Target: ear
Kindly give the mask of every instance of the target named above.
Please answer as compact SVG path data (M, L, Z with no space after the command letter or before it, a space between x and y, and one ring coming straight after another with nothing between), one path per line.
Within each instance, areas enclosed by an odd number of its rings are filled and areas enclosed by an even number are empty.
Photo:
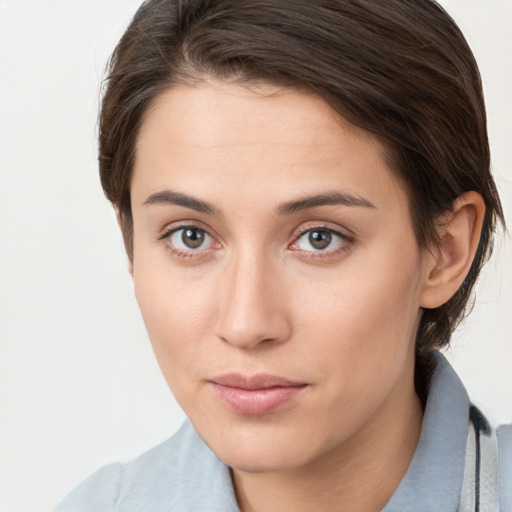
M478 193L471 191L462 195L455 201L453 211L442 215L439 220L438 235L439 241L438 245L432 248L426 258L420 300L420 306L424 308L436 308L447 302L461 286L471 267L479 242L485 211L485 204L482 197Z
M114 206L116 217L117 223L122 232L123 230L123 224L120 211L118 207ZM129 272L133 279L133 264L130 260L128 266L128 268Z

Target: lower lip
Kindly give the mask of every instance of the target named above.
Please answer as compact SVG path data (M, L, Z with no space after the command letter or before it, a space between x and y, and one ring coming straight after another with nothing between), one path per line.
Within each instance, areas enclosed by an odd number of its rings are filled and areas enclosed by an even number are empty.
M241 415L258 416L269 413L277 409L294 398L306 387L305 385L276 387L250 390L225 386L211 382L212 387L214 392L221 402L230 410Z

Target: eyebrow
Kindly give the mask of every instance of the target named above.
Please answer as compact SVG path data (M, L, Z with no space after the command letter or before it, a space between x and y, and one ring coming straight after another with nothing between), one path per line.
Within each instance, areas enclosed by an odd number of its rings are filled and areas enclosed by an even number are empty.
M347 193L333 191L305 197L293 201L287 202L279 206L277 210L278 215L289 215L304 210L321 206L335 205L354 206L358 207L377 208L371 202L363 198Z
M351 194L337 191L332 191L301 198L281 204L276 211L279 216L288 215L304 210L322 206L335 205L354 206L359 207L376 208L370 201ZM179 192L168 190L164 190L150 195L144 202L144 206L172 204L189 208L201 213L218 216L222 215L220 210L210 203Z
M189 208L201 213L220 216L221 215L220 211L210 203L199 199L194 198L185 194L169 190L165 190L151 194L144 202L144 206L172 204Z

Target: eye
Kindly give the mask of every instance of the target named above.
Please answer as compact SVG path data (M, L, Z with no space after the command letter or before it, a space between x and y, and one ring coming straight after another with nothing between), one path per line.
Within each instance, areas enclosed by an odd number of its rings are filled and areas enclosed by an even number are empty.
M304 232L300 235L294 245L296 249L303 251L316 252L335 252L348 244L349 240L342 234L333 230L324 228L315 228Z
M184 227L176 229L165 235L175 250L182 251L192 251L209 249L213 243L213 239L205 230L192 226Z

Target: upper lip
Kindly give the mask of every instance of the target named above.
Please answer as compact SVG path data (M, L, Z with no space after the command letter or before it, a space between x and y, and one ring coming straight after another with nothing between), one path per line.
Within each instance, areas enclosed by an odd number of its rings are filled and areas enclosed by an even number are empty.
M275 387L293 387L304 386L307 384L303 382L293 381L282 377L265 374L259 374L251 376L247 376L237 373L231 373L218 376L210 379L210 382L223 386L249 390L265 389Z

